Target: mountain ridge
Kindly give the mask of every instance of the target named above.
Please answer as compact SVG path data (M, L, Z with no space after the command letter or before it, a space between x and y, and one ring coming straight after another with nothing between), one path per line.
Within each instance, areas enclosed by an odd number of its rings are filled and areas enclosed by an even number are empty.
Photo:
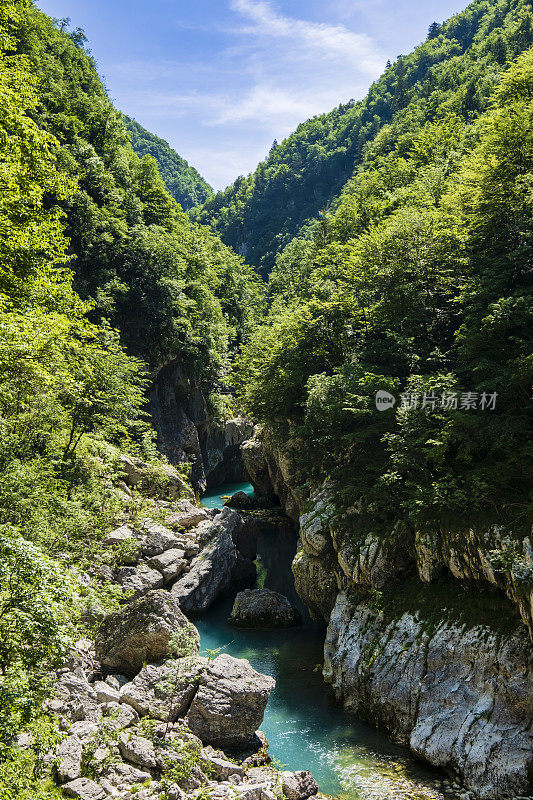
M160 173L169 192L185 211L202 204L213 195L213 189L195 168L188 163L166 140L149 131L134 119L123 113L124 121L129 134L133 149L141 158L148 154L153 156L157 161Z

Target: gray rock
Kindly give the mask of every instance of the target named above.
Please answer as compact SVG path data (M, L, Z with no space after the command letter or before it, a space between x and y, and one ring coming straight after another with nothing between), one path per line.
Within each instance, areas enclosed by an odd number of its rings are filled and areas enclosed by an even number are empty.
M99 723L92 721L77 721L72 724L69 729L68 732L70 736L76 737L84 744L99 731Z
M271 677L256 672L247 661L226 655L221 655L210 663L200 678L199 687L186 718L190 730L206 744L213 744L223 747L236 747L249 744L261 723L270 693L276 684Z
M90 681L97 675L100 667L94 648L94 644L91 640L85 639L79 639L70 649L69 654L65 664L66 671L74 672L79 675L84 674L82 675Z
M120 545L127 541L135 542L134 531L130 525L124 525L107 534L103 541L104 546L109 546Z
M196 630L183 614L176 599L168 592L161 590L150 591L143 597L129 604L123 609L106 617L101 625L96 638L96 651L103 666L112 672L122 672L130 677L139 672L144 663L163 660L168 654L171 637L181 631L184 635L198 642L199 638Z
M152 776L150 772L137 768L130 764L119 762L111 765L105 773L106 778L113 787L126 787L135 784L142 784L147 781L151 780Z
M267 627L291 627L301 624L301 616L298 610L294 608L286 597L268 589L248 589L237 594L229 621L233 625L244 628Z
M142 555L147 558L152 558L170 549L178 547L179 548L182 541L182 538L168 528L158 523L147 521L137 533L136 531L136 536L140 544Z
M95 692L96 692L98 704L101 704L114 702L118 702L119 694L118 690L110 686L107 682L96 681L93 686Z
M313 556L319 556L326 550L331 537L329 530L330 521L335 510L332 501L332 493L327 489L323 489L311 498L310 505L310 509L300 516L300 534L304 550L309 554Z
M162 766L161 758L156 751L152 742L147 738L134 734L124 733L119 736L118 744L121 755L125 760L143 768L149 769L156 769Z
M292 568L295 580L296 591L307 607L313 619L327 622L336 600L338 589L334 570L337 565L333 558L315 557L310 555L303 550L299 550L293 561Z
M162 665L146 664L133 681L123 686L120 693L121 702L130 705L142 716L148 716L165 721L171 721L183 716L189 707L198 685L198 677L207 665L207 660L199 657L193 657L166 661Z
M74 735L68 737L61 742L57 749L57 768L56 766L57 777L60 784L75 780L81 776L81 770L83 749L82 743L78 737Z
M122 675L119 674L115 675L108 675L105 680L107 684L118 691L120 690L121 686L128 682L127 676Z
M83 674L79 675L68 672L60 676L54 691L56 700L47 704L50 710L60 715L71 723L82 721L98 721L102 715L98 704L96 693Z
M391 619L362 604L354 606L342 592L332 613L325 646L325 676L332 684L337 700L348 710L356 713L378 726L398 743L409 746L418 757L459 777L464 786L485 800L530 794L533 765L533 733L532 726L533 668L526 628L517 627L516 633L503 634L483 625L461 626L445 619L438 625L425 619L421 610L417 615L406 613Z
M228 760L223 752L215 750L209 745L201 750L201 759L208 768L208 772L215 775L217 781L225 781L231 776L237 775L242 778L244 774L244 768L240 765Z
M256 492L260 495L268 498L272 500L276 500L276 494L273 487L261 439L261 429L257 427L252 438L244 442L241 446L241 451L245 466L251 482Z
M135 709L129 705L116 703L109 703L102 707L104 715L104 725L109 730L123 730L135 724L139 721L139 715Z
M226 507L209 525L207 533L209 537L208 543L196 558L192 561L190 571L173 585L171 594L177 599L184 612L191 614L198 614L204 612L213 602L229 585L232 579L232 574L237 562L237 553L232 537L233 532L242 525L241 516Z
M150 559L149 564L154 569L160 571L166 584L177 579L185 570L188 565L188 561L185 557L185 550L178 548L172 548Z
M179 528L188 529L196 527L201 522L208 519L208 515L206 510L195 505L188 500L184 499L179 502L177 509L170 514L165 521L166 525L171 528Z
M137 598L151 590L157 589L163 587L163 578L161 573L143 564L136 567L121 567L117 572L117 581L122 587L125 592L133 592L133 597Z
M106 794L102 788L97 783L90 779L81 777L74 780L66 784L62 788L64 793L67 797L78 798L78 800L104 800Z
M319 790L319 786L309 771L304 771L294 772L284 771L281 776L283 793L287 800L304 800L317 794Z

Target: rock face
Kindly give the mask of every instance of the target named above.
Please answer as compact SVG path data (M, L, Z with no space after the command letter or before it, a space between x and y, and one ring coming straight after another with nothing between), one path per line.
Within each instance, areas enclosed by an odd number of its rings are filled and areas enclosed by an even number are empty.
M197 614L204 612L221 593L230 585L238 561L236 548L232 537L242 526L242 519L236 512L227 508L217 515L205 532L209 538L205 546L191 564L189 572L172 587L172 595L186 614Z
M129 675L135 675L146 662L160 660L168 656L171 637L181 631L198 642L198 633L183 614L176 599L168 592L161 590L150 591L140 599L130 604L120 611L107 616L100 627L96 640L96 653L104 668L112 672L119 672Z
M525 631L518 626L516 633L503 637L490 628L479 625L465 627L443 620L439 622L409 613L390 618L371 609L363 603L354 606L345 594L340 593L332 613L325 648L325 673L344 708L370 721L400 744L408 745L416 755L461 777L462 782L480 798L516 797L530 794L533 769L533 667Z
M294 488L293 469L291 457L291 449L298 444L290 438L282 443L275 439L258 425L254 430L254 436L241 446L242 456L251 482L258 494L274 502L279 501L285 510L286 514L294 521L298 521L302 508L302 502Z
M520 617L533 637L533 551L531 537L494 528L484 531L416 531L403 522L378 533L364 528L358 506L338 514L330 485L317 490L303 506L294 486L290 465L290 445L273 444L269 433L258 430L253 439L242 447L255 490L268 494L270 485L290 515L300 512L300 545L292 566L297 591L315 619L331 623L326 646L326 675L343 707L361 716L399 742L408 745L417 756L450 771L480 798L509 798L533 793L533 773L530 732L533 728L533 709L531 701L531 647L525 628L520 628ZM363 602L370 592L393 598L409 587L414 578L437 604L428 621L416 609L390 627ZM439 585L452 597L466 593L494 598L494 618L502 617L517 625L516 632L496 632L487 621L463 618L460 624L449 624L443 606L439 606ZM347 612L348 596L361 603ZM425 642L424 647L414 648L412 638ZM430 637L426 631L438 627Z
M150 410L157 433L159 449L167 456L171 464L191 463L191 480L195 490L202 493L208 485L215 485L222 482L244 480L246 475L239 447L251 434L253 427L246 419L238 418L219 425L210 418L205 400L201 390L193 379L188 376L181 361L176 360L162 368L155 379L150 394Z
M295 557L292 566L295 582L296 591L309 610L313 619L320 621L327 621L335 603L338 589L333 570L333 561L311 556L303 551L299 551Z
M291 627L301 624L301 616L298 610L294 608L286 597L268 589L249 589L238 593L235 600L229 622L236 627L249 628L262 628Z
M270 677L256 672L247 661L226 655L220 655L209 665L200 678L199 687L187 716L186 720L191 731L205 743L230 747L241 747L249 744L261 722L270 693L275 685L275 681Z
M430 583L445 571L457 580L483 582L503 590L516 607L533 640L533 548L531 535L513 536L501 527L493 526L486 530L439 531L438 536L416 531L414 537L417 567L421 580Z

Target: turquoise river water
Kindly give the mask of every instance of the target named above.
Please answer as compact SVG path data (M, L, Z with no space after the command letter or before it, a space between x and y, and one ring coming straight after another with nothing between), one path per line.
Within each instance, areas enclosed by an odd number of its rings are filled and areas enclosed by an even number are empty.
M304 625L288 630L237 630L226 624L234 598L216 603L204 616L195 622L200 632L202 650L220 650L236 657L248 659L256 670L275 677L276 686L271 695L261 728L268 738L270 754L276 762L291 770L310 769L323 792L350 800L454 800L458 796L443 777L415 761L406 750L395 746L352 715L348 715L330 704L321 674L325 628L310 620L295 592L290 566L296 549L296 534L273 529L260 535L258 545L258 580L260 585L285 594L303 612ZM222 507L224 497L240 490L253 494L251 484L243 483L221 486L207 492L201 501L207 508Z

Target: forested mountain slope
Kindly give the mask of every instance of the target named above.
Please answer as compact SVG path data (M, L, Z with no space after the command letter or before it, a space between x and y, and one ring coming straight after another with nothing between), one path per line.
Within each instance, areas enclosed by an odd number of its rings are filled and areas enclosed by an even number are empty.
M135 120L123 115L134 151L141 157L148 154L154 157L158 164L159 171L169 192L185 211L202 204L213 195L213 189L202 177L195 168L190 165L164 140L146 130Z
M59 170L76 181L76 191L64 206L76 288L82 297L94 301L93 320L108 319L120 332L125 346L154 366L176 357L185 357L191 370L212 380L225 365L229 349L238 344L258 298L258 283L249 267L204 227L192 223L167 191L152 155L138 156L132 149L122 115L113 108L79 32L67 33L30 5L13 32L16 54L27 57L31 73L38 82L39 103L32 116L39 127L54 136L59 143L57 158Z
M231 186L209 199L199 213L199 219L217 230L225 243L229 244L266 274L271 270L277 256L307 221L317 220L320 211L329 205L361 163L367 148L382 128L393 122L393 128L387 128L390 148L401 140L404 133L433 119L440 108L446 108L469 122L486 109L489 97L507 60L514 58L533 42L531 6L528 0L475 0L467 9L440 26L432 26L427 40L411 54L399 57L373 85L363 101L339 106L331 112L314 118L300 125L296 132L276 147L251 175L239 179Z
M354 536L361 538L366 530L392 532L397 522L419 530L434 526L441 530L507 524L524 536L530 521L531 475L522 468L531 458L532 307L531 298L531 187L533 128L533 49L527 50L505 73L492 95L489 110L470 124L444 98L430 122L403 124L401 136L396 121L384 127L365 152L364 167L345 188L339 203L310 240L295 240L278 263L271 280L272 305L266 323L255 332L241 359L241 392L246 408L255 418L267 422L282 442L294 436L295 478L304 498L309 487L328 480L340 508L358 510ZM523 557L521 546L509 544L504 572ZM379 389L394 395L395 405L378 408L374 399ZM523 20L532 21L531 12L523 12Z
M0 4L0 696L0 797L24 800L59 797L60 791L45 775L40 757L63 738L41 706L74 639L88 632L121 595L107 582L116 564L115 555L102 545L103 536L122 521L145 518L151 494L176 500L186 481L159 459L145 410L149 371L173 359L200 385L215 391L225 379L231 354L248 335L261 299L261 287L251 269L206 228L192 223L165 188L154 157L135 155L121 116L110 103L79 31L68 34L26 0L14 0ZM143 460L148 490L124 492L123 452ZM28 725L33 726L28 749L16 748L16 735Z

